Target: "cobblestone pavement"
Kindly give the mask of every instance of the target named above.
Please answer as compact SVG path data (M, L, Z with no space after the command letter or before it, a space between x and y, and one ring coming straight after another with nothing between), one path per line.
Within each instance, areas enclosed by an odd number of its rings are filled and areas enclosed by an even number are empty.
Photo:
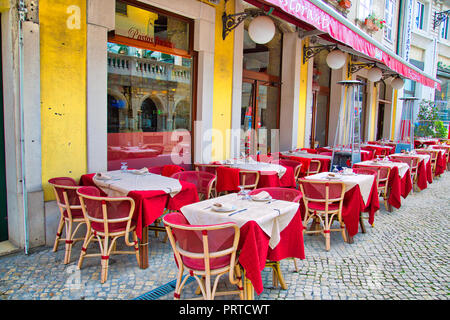
M319 236L304 236L306 260L296 260L300 270L296 274L292 259L282 260L281 265L288 289L273 288L271 271L267 267L263 272L265 291L255 299L308 300L321 299L344 300L373 299L436 299L445 300L449 298L449 256L448 251L450 195L450 173L446 172L442 177L436 180L425 190L409 195L400 209L390 213L382 207L375 219L375 227L367 226L367 233L356 235L352 245L344 243L339 233L332 233L331 251L325 252L323 238ZM77 243L73 249L71 264L63 265L64 249L63 243L55 254L49 247L35 249L27 256L21 253L0 257L0 299L133 299L174 279L177 272L169 242L163 243L163 233L157 239L151 232L150 243L149 269L143 270L138 268L135 257L121 255L112 257L108 279L104 285L100 284L100 260L96 258L87 258L81 270L77 272L76 265L82 243ZM196 284L192 282L182 291L182 298L193 297ZM159 299L173 299L172 291ZM228 287L225 276L221 287Z

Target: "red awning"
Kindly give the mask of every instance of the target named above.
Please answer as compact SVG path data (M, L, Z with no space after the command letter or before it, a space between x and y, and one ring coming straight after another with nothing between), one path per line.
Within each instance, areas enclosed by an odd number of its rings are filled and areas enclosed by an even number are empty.
M380 45L376 45L339 21L334 17L309 1L307 0L244 0L256 6L262 3L274 8L275 10L272 14L284 19L289 22L304 28L306 23L321 31L325 32L332 38L384 64L390 69L407 78L429 87L441 90L440 83L433 79L415 70L405 62L401 61L399 56L387 53Z

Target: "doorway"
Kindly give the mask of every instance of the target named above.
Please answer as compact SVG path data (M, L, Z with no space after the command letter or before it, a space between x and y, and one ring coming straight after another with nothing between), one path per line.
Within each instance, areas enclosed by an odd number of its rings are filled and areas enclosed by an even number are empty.
M279 113L280 91L280 82L279 77L271 76L266 74L244 70L244 75L242 87L241 122L241 145L240 152L246 156L257 154L257 152L264 154L270 153L273 145L278 143L278 135L274 129L279 129Z
M0 126L0 241L4 241L8 239L8 232L7 209L6 184L5 154L4 131L4 116L3 93L3 86L2 82L3 78L2 67L2 61L1 50L0 52L0 106L1 104L0 121L1 125ZM0 48L2 48L1 29L1 16L0 19Z
M329 112L330 105L329 100L329 88L322 87L318 90L314 90L313 93L312 123L311 128L311 138L310 144L311 148L323 147L328 145L328 134Z

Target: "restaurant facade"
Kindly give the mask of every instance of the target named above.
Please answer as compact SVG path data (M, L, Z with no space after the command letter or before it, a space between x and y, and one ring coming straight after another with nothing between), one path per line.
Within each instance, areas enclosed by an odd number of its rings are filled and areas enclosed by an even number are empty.
M59 217L52 188L48 183L49 178L67 176L79 179L82 174L118 169L126 162L129 168L138 168L174 164L190 168L191 163L207 163L251 154L332 145L337 126L339 109L345 93L337 81L355 79L365 83L358 97L362 103L362 140L394 139L401 113L398 92L391 84L389 76L401 74L434 88L440 83L394 55L378 43L372 48L370 42L346 24L347 17L325 2L300 0L261 1L257 0L116 0L42 0L38 1L1 1L1 16L5 169L7 218L3 236L20 249L53 243ZM269 16L275 25L274 35L267 43L255 43L251 33L251 22L259 16ZM328 53L337 49L345 54L345 64L338 68L329 68ZM348 35L360 36L367 51L344 41ZM385 75L382 80L372 81L369 72L371 67L379 67ZM229 30L225 28L227 16L235 18ZM334 35L330 26L340 27L344 34Z

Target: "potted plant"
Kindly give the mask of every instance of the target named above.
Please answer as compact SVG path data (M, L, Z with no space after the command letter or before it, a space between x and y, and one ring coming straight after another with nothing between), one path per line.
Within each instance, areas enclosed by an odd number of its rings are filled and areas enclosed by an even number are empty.
M339 6L341 6L343 8L348 9L350 8L352 4L350 0L339 0Z
M377 31L384 28L386 21L378 18L372 13L365 19L364 24L367 29L371 31Z

